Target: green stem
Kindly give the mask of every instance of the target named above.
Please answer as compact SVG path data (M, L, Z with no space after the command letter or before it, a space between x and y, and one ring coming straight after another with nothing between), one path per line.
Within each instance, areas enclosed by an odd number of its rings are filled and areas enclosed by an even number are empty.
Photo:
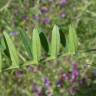
M1 9L0 7L0 12L1 12L7 9L11 3L12 0L9 0Z

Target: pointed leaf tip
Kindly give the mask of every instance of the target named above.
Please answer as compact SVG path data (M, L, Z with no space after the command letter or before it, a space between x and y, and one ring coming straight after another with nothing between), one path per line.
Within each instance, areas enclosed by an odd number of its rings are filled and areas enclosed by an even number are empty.
M58 54L60 49L60 38L59 29L57 25L54 25L52 32L52 36L51 45L51 50L50 48L51 53L51 57L55 58L55 56L56 58Z
M14 45L14 44L12 40L8 34L7 32L2 33L4 34L4 37L8 46L11 60L12 60L12 64L11 67L14 68L19 68L19 59L17 51L15 46Z
M35 28L33 31L32 38L32 49L33 59L35 63L38 63L39 59L40 61L41 53L41 46L39 34L39 30Z

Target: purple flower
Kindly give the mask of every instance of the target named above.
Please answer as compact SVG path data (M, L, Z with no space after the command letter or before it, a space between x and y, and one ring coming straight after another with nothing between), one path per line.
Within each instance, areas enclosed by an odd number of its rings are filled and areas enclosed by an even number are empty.
M16 71L16 75L15 73L16 77L17 79L18 77L18 79L23 77L24 76L23 71Z
M77 80L78 76L79 76L78 65L77 64L73 64L72 77L71 78L73 81Z
M78 70L78 64L73 64L73 70Z
M51 83L49 79L47 78L45 78L44 80L44 84L48 89L51 85Z
M16 32L11 32L10 35L15 36L19 34Z
M60 0L59 4L60 4L61 7L65 7L63 6L66 5L68 1L69 0Z
M61 13L60 16L62 18L63 18L67 15L65 13Z
M70 73L66 73L66 75L64 72L63 76L64 80L69 80L70 78Z
M74 80L78 80L77 79L79 75L79 74L78 70L73 70L72 74L72 78L73 82Z
M47 24L46 25L50 23L51 22L50 18L46 18L43 20L43 24Z
M61 88L62 86L62 81L58 80L56 86L57 84L57 87Z
M38 86L36 85L38 84L34 83L32 85L32 91L37 94L39 94L41 92L41 88Z
M79 84L82 86L86 86L87 84L87 79L89 78L81 78L83 79L79 80Z
M22 20L28 20L28 16L22 16Z
M45 14L46 13L48 12L48 8L46 7L42 7L41 10L41 12Z
M33 20L34 18L37 22L38 20L39 22L40 18L39 16L33 16Z
M60 79L59 77L59 81L58 79L56 86L57 84L57 87L63 87L64 83L64 81L69 80L70 80L70 74L68 73L63 73L62 75L61 73Z

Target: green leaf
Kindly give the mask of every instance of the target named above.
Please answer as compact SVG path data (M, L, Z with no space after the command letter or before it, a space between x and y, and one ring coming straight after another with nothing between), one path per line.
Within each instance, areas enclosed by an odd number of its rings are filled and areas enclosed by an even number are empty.
M59 32L60 36L60 41L64 48L66 45L66 38L64 33L61 29Z
M12 40L8 34L7 32L2 33L4 34L5 39L8 46L11 60L12 60L12 64L10 68L19 68L19 59L17 51Z
M78 38L76 32L75 26L71 24L69 27L69 32L67 44L68 46L67 45L68 49L69 54L74 55L76 53L78 46Z
M2 50L6 50L6 46L5 43L4 38L1 38L0 43L1 44L0 47Z
M43 32L39 32L41 33L39 34L41 43L42 46L47 53L49 52L49 44L47 39L44 33Z
M2 72L2 53L0 49L0 72Z
M4 39L4 40L6 48L4 51L4 54L10 59L11 58L10 55L8 46L5 38Z
M34 63L38 64L39 59L40 61L41 51L41 46L39 34L39 30L35 28L33 31L32 40L32 49L33 59Z
M58 54L60 49L60 38L59 29L57 25L55 25L52 31L52 35L51 46L51 50L50 48L51 54L52 59L53 58L57 57Z
M20 36L26 50L30 57L32 58L31 43L31 41L28 36L26 32L20 31Z

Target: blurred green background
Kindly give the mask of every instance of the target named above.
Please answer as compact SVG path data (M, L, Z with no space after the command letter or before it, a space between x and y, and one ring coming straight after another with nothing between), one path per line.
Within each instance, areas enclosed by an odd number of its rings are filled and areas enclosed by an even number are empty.
M96 84L96 82L93 76L93 71L96 70L95 67L96 63L96 54L94 49L96 49L96 0L65 0L64 4L63 0L0 0L0 36L2 39L2 33L3 31L7 31L10 35L14 41L15 45L16 45L18 50L23 54L25 54L25 51L23 46L20 40L19 33L19 31L23 31L28 33L29 37L32 33L33 28L39 26L50 40L51 31L55 23L56 24L57 24L63 32L67 34L68 32L69 24L73 23L77 24L77 33L79 41L79 50L86 50L88 51L82 53L78 52L76 56L71 57L65 56L67 57L61 57L56 60L47 62L45 62L37 66L31 65L23 69L22 68L17 70L8 70L1 73L0 74L0 96L72 96L67 94L67 91L65 95L65 89L61 88L62 89L56 89L55 91L55 86L58 79L61 73L72 69L69 67L74 63L78 63L80 70L80 74L83 74L84 69L89 66L90 67L86 73L84 77L86 78L86 82L90 85L88 86L80 86L79 88L80 90L76 92L76 96L95 96L96 92L95 82ZM43 91L44 83L44 78L45 78L48 77L52 83L52 88L50 89L53 93L53 95L35 95L33 91L32 90L33 84L36 83Z

